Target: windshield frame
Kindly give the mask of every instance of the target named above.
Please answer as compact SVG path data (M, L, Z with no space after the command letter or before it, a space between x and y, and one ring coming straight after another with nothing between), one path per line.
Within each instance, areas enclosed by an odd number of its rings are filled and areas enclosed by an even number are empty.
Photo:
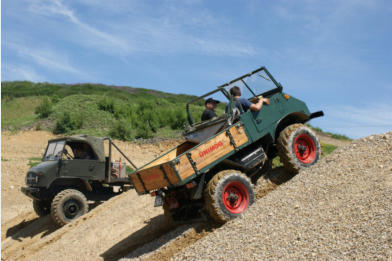
M244 78L247 78L253 75L262 71L264 71L266 74L268 76L275 86L275 88L270 89L272 90L266 91L268 92L277 88L282 88L281 84L275 80L275 79L265 67L264 66L249 73L243 75L231 81L226 83L219 86L217 87L220 88L224 88L229 86L232 85L237 82L241 82L249 91L249 92L253 94L253 97L259 95L261 95L253 92L253 91L244 80Z
M222 92L223 94L228 100L230 109L233 107L234 99L226 88L233 85L234 83L239 82L254 96L249 98L250 99L258 95L262 95L264 96L270 93L275 93L273 92L281 91L283 88L281 84L275 80L275 79L266 68L263 66L249 73L243 75L231 81L226 83L219 86L214 90L196 98L189 101L186 105L186 109L189 126L193 126L195 123L189 109L190 104L194 103L199 100L218 92ZM273 83L276 86L265 92L258 94L253 91L244 80L244 78L247 78L257 73L261 72L263 70ZM228 117L232 110L231 109L226 113L226 117Z
M66 141L65 139L63 140L57 140L49 141L46 149L44 154L42 158L42 161L55 161L61 159L62 154L65 146L66 145ZM53 148L54 149L49 148L54 144L55 144Z

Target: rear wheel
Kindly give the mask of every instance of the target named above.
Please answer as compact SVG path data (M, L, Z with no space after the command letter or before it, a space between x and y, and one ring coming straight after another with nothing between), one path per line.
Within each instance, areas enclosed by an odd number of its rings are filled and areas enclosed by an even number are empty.
M309 167L313 165L319 160L321 153L321 149L320 144L316 136L311 129L306 126L302 124L294 124L287 127L281 132L277 141L278 153L280 159L284 166L289 172L293 173L297 173L301 168L305 168Z
M51 206L51 215L53 219L58 225L62 226L67 224L79 217L87 213L88 211L88 205L87 200L83 193L77 190L73 189L66 189L57 194L53 200Z
M50 214L50 212L51 206L50 201L43 201L34 199L33 202L33 208L36 214L41 217Z
M249 205L253 204L255 196L251 182L247 176L239 171L231 170L226 170L218 173L210 180L205 191L205 202L206 210L213 219L221 223L226 222L240 215L247 209Z

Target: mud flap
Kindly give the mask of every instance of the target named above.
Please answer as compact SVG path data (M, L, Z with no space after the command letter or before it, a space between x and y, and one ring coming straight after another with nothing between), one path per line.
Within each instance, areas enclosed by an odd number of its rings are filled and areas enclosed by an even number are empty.
M163 199L161 195L156 195L154 205L154 207L158 207L163 206Z

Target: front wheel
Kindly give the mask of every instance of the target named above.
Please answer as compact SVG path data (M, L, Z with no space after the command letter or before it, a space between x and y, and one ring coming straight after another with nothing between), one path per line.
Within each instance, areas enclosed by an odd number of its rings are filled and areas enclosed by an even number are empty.
M224 223L242 214L254 201L255 196L251 182L245 174L235 170L227 170L217 173L209 182L205 190L205 202L206 210L213 219L220 223Z
M321 149L320 144L316 136L310 128L302 124L293 124L285 128L280 134L277 141L278 154L282 163L287 170L292 173L298 173L301 168L305 168L309 167L313 165L319 160L321 153Z
M54 198L51 205L51 215L55 223L60 226L64 226L72 221L88 212L88 205L87 200L83 193L77 190L73 189L66 189L57 194Z

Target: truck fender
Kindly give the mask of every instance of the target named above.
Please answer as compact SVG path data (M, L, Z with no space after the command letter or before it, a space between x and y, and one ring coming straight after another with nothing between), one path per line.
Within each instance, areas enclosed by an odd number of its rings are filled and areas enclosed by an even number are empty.
M276 139L280 132L282 130L289 125L296 123L304 123L311 119L310 118L309 115L306 114L302 112L294 112L288 114L283 117L276 123L276 127L274 129L274 133L271 133L273 138L274 136L276 141Z
M80 178L74 177L68 177L66 178L59 178L54 180L49 184L48 184L47 188L55 187L57 182L60 186L69 187L77 187L77 185L78 185L90 192L93 190L91 186L88 181Z

